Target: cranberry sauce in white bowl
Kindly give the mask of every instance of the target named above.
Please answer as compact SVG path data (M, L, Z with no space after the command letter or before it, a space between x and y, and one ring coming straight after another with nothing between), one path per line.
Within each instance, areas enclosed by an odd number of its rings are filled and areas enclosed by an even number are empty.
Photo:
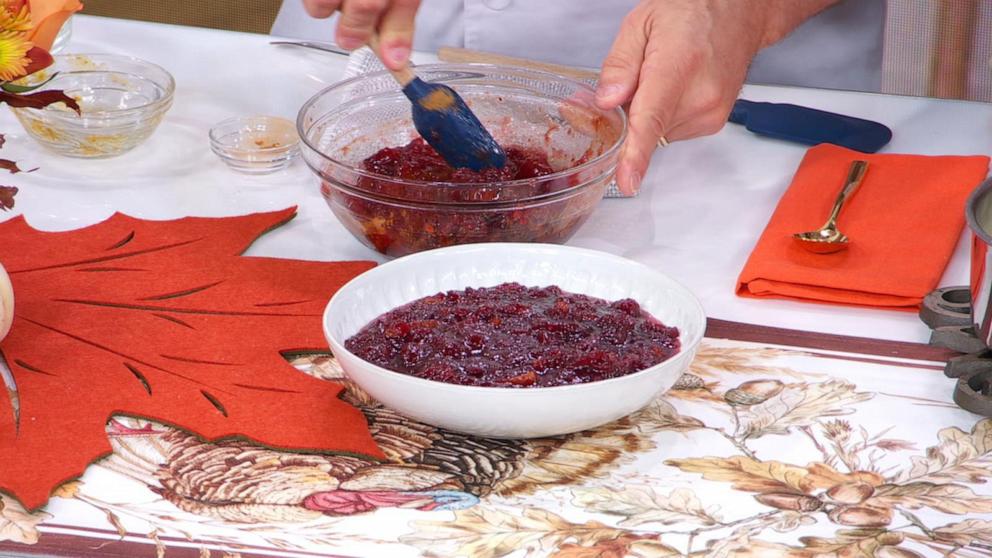
M417 420L443 428L483 436L513 438L553 436L592 428L622 417L641 408L669 389L689 366L704 332L706 318L700 303L689 290L662 273L634 261L606 253L558 245L519 243L486 243L442 248L396 259L364 273L341 288L330 301L323 316L324 331L331 349L349 378L383 404ZM464 385L393 371L366 360L346 348L349 339L383 315L419 299L444 293L496 287L510 282L521 288L532 288L540 296L548 295L548 287L559 287L562 291L615 303L617 309L634 313L626 298L637 303L637 309L668 333L669 345L663 360L640 371L563 385L497 386ZM624 360L624 351L610 358ZM678 343L670 345L673 332ZM564 343L563 339L550 339L555 343Z

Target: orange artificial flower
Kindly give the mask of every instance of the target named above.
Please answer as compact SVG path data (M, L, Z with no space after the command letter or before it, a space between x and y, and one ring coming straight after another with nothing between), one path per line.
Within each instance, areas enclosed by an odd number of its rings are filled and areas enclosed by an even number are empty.
M51 49L56 36L63 25L72 14L82 9L83 5L79 0L7 0L9 5L27 5L30 13L32 28L27 34L27 39L32 42L34 46L39 47L47 51Z
M67 19L76 11L82 8L82 4L77 0L0 0L0 81L10 81L35 72L48 66L52 61L49 51L56 36Z
M23 34L9 31L0 31L0 81L7 81L16 79L27 74L26 71L31 61L27 54L32 48L31 43L24 38Z
M32 29L30 13L26 5L17 6L12 3L8 2L4 9L0 9L0 31L7 32L25 33Z

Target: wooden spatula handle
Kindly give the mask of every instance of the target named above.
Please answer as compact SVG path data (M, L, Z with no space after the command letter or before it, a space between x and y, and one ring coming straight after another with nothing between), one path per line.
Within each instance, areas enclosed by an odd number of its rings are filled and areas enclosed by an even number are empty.
M578 68L570 66L546 63L529 59L513 57L486 52L454 47L441 47L438 51L439 59L446 62L465 63L482 63L515 66L544 71L566 76L581 80L598 80L598 72Z
M408 64L401 69L397 70L387 69L393 76L401 87L404 87L416 78L415 74ZM385 64L380 48L379 38L377 33L373 33L369 39L368 44L371 49L380 60Z

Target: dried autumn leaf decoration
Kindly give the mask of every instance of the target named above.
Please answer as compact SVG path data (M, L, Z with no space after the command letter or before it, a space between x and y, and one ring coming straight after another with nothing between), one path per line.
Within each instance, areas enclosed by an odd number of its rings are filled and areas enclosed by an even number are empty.
M111 451L105 432L106 422L115 414L143 417L185 428L209 440L242 436L267 446L305 451L344 452L383 457L368 432L363 414L337 398L342 386L311 377L290 366L281 353L327 351L320 317L328 299L344 282L375 265L369 262L317 262L239 256L257 237L294 217L295 207L281 211L223 218L186 218L170 221L148 221L117 214L96 225L68 232L42 232L31 228L21 216L0 223L0 257L12 281L16 300L14 323L0 350L18 392L15 400L0 396L0 489L16 495L28 510L42 506L55 486L81 474L89 463Z
M9 186L0 186L0 210L7 210L13 208L14 204L14 196L18 193L18 188Z

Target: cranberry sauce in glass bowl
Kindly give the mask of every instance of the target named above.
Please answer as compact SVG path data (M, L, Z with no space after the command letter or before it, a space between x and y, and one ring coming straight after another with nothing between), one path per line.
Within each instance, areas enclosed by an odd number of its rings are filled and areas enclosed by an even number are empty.
M629 298L611 302L584 295L565 292L558 287L525 287L517 283L505 283L494 287L445 292L419 299L378 317L344 343L347 349L364 360L393 371L442 382L487 387L551 387L591 382L623 376L646 369L668 359L680 350L679 329L666 326L642 310L637 302Z
M426 159L419 168L402 158L405 169L386 163L390 156L406 157L411 150L423 155L421 148L409 145L419 138L411 121L409 103L388 73L380 72L352 78L321 91L302 107L297 120L305 160L321 181L321 192L334 215L357 239L385 255L396 256L457 244L488 242L531 242L560 243L570 238L597 205L614 175L619 149L627 133L623 110L599 111L592 102L594 92L588 85L562 76L522 68L469 64L418 66L417 74L427 81L444 83L456 89L517 165L511 172L470 173L428 166ZM531 172L518 172L521 166L532 165Z

